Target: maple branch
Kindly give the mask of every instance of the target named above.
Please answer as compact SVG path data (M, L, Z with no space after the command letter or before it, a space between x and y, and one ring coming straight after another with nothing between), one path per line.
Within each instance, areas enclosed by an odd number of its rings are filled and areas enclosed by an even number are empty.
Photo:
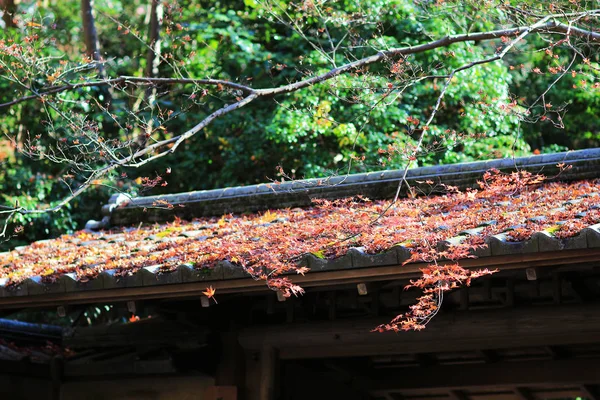
M578 37L593 42L600 42L600 32L587 30L552 20L565 16L556 14L547 16L533 25L483 32L471 33L449 36L423 44L380 51L376 54L332 69L320 75L283 86L273 88L255 89L245 85L226 80L214 79L174 78L161 78L122 76L98 81L68 84L45 90L4 103L0 104L0 108L11 106L22 102L84 87L94 87L124 83L149 85L158 84L193 84L205 86L221 86L241 91L247 94L255 94L261 97L271 96L293 92L306 88L331 79L355 69L379 62L397 56L403 56L421 53L462 42L491 40L500 38L532 33L564 34ZM579 16L600 16L600 9L577 14Z
M170 85L177 84L191 84L207 86L222 86L241 91L245 93L255 93L254 89L248 86L225 80L215 79L174 78L146 77L120 76L120 77L103 80L68 84L44 90L38 91L34 94L15 99L9 102L0 104L0 108L4 108L30 100L60 93L86 87L96 87L110 85L126 84L149 85L166 84Z
M539 101L544 99L545 95L564 77L571 69L573 65L577 58L577 53L578 52L574 51L574 54L569 64L553 82L551 82L541 95L528 107L528 110L532 109ZM544 104L545 104L545 100L544 100Z
M139 167L153 160L174 152L181 143L193 136L207 126L214 120L222 116L240 108L253 101L259 96L255 93L253 93L248 96L232 104L224 106L211 114L192 128L182 134L166 140L158 142L145 148L140 150L134 154L117 163L121 166L134 167ZM128 164L132 161L158 148L163 147L170 144L174 145L166 151L160 153L138 163Z
M560 15L551 15L532 25L485 32L471 33L449 36L420 45L397 48L381 51L374 55L340 66L320 75L301 81L277 88L261 89L256 90L257 94L264 96L274 95L292 92L326 81L354 69L366 66L396 56L403 56L420 53L448 46L455 43L471 41L480 41L496 39L503 37L516 36L537 32L569 34L600 43L600 32L595 32L573 27L563 23L549 20ZM581 14L590 15L600 15L600 9Z
M119 167L141 167L149 162L172 153L186 140L198 133L216 119L248 104L260 97L268 97L297 91L327 81L356 69L395 57L421 53L462 42L492 40L506 37L517 36L501 52L482 60L477 60L453 70L446 78L446 84L441 92L412 153L416 155L420 150L427 130L440 108L442 100L454 76L458 73L476 66L500 60L522 39L527 35L533 33L559 34L578 37L588 41L600 43L600 33L555 21L566 15L548 15L532 25L505 29L449 36L423 44L386 50L330 70L322 74L293 83L274 88L255 89L245 85L225 80L214 79L133 77L125 76L97 81L67 84L39 91L35 91L22 84L28 90L34 91L34 94L22 97L0 105L3 108L36 98L43 99L47 96L85 87L126 84L148 85L165 84L190 84L221 87L242 91L247 96L236 102L219 109L208 116L192 128L177 136L154 143L120 159L115 158L114 153L108 152L113 159L110 164L92 171L84 183L69 195L53 207L42 210L31 210L20 207L12 208L11 212L30 214L57 211L78 196L96 180ZM402 186L406 181L409 164L405 168L393 204L397 199ZM587 16L600 16L600 9L582 13L573 14L580 18ZM166 146L172 146L168 149L138 162L140 158Z
M481 60L476 60L453 70L448 77L444 86L437 99L434 107L428 119L422 129L416 146L412 152L408 162L404 169L402 177L398 185L395 196L389 207L382 211L382 215L378 216L377 220L386 213L393 204L397 202L403 185L406 184L408 190L411 190L407 180L407 176L410 165L410 158L416 157L422 146L428 129L438 112L442 101L452 80L457 73L467 70L475 66L493 62L504 58L507 53L521 40L526 36L537 29L539 26L543 26L550 17L546 17L541 20L529 28L523 31L513 40L499 53L491 57Z
M111 171L119 166L119 164L113 164L95 171L87 178L85 182L78 187L75 191L72 191L70 195L63 198L62 200L52 207L44 209L28 209L24 207L15 207L11 209L9 208L4 212L8 212L9 216L15 213L18 213L23 215L30 214L38 214L56 212L62 208L85 191L88 188L93 185L93 181ZM0 238L4 235L0 234Z
M214 120L247 104L257 98L257 95L254 93L232 104L222 107L208 116L198 124L184 133L172 138L158 142L124 158L115 160L110 164L94 171L88 177L81 185L68 196L52 207L44 209L28 209L24 207L6 207L5 213L34 214L38 214L58 211L67 204L82 193L88 188L94 184L93 182L103 176L119 167L133 167L138 168L154 160L165 156L174 152L179 145L203 129ZM170 149L138 162L133 161L159 148L175 143ZM0 232L0 238L4 235Z

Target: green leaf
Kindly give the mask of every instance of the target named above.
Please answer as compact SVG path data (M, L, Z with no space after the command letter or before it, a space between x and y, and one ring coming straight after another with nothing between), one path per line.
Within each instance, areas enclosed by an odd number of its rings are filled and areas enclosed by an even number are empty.
M325 258L324 251L322 250L318 250L320 251L311 252L311 254L318 258L323 259Z

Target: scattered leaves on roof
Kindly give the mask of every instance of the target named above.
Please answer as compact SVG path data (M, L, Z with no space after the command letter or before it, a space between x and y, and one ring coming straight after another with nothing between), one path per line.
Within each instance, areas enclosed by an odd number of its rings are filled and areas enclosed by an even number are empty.
M434 269L424 271L424 280L414 282L415 287L452 289L466 283L480 274L449 266L442 268L436 262L444 259L456 261L472 257L472 249L486 246L485 237L502 233L511 241L527 240L535 232L544 230L557 238L566 238L578 234L583 228L600 222L600 208L598 204L600 185L597 181L580 181L572 183L544 183L544 177L521 171L510 175L491 170L483 176L479 190L460 191L448 186L445 194L402 199L390 207L389 201L373 201L360 197L338 200L315 200L314 207L285 209L249 215L227 215L217 218L202 218L191 221L176 220L170 223L121 228L95 233L81 231L52 240L37 242L23 248L0 254L0 278L7 278L10 285L16 285L33 276L39 276L46 282L55 280L62 274L74 272L79 280L93 279L104 270L115 270L116 275L130 275L146 266L160 266L159 271L167 273L182 264L190 264L199 269L214 268L218 262L226 260L241 268L255 279L263 279L270 288L289 296L303 293L302 288L293 283L293 276L287 273L305 273L309 270L300 261L307 255L328 259L343 256L351 247L361 247L369 254L380 253L399 245L409 248L412 254L409 261L430 263ZM462 240L450 242L444 251L437 244L463 233ZM416 319L422 310L416 310L408 317ZM399 327L393 324L388 327L393 330Z

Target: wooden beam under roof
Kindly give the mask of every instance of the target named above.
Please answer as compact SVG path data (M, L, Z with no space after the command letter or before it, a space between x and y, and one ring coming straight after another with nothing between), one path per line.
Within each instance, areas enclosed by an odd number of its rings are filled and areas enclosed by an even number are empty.
M461 390L489 387L523 387L547 383L560 384L579 384L600 382L600 370L597 366L600 359L542 360L520 362L485 364L467 364L460 366L437 366L414 368L398 368L378 370L374 376L366 379L358 385L372 393L386 393L391 391L416 390L420 389Z
M536 398L531 392L528 388L522 387L515 387L513 390L520 400L536 400Z
M450 390L448 393L450 398L453 400L469 400L469 397L464 391L460 390Z
M290 324L283 326L248 328L240 333L240 344L247 349L259 349L265 343L278 348L281 359L297 359L366 356L381 354L408 354L507 348L513 347L542 346L594 343L600 342L600 303L578 305L544 306L446 313L440 313L422 332L372 333L372 329L379 324L387 322L387 317L316 323Z

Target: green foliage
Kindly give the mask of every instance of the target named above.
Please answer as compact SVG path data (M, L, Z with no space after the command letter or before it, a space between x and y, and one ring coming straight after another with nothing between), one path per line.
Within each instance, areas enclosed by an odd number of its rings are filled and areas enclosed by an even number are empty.
M109 194L108 188L100 187L95 187L56 212L35 214L15 214L7 228L10 241L0 242L0 250L29 243L35 240L56 237L62 234L71 232L81 226L90 216L98 217L100 208ZM65 185L58 184L55 176L39 171L35 172L29 167L22 164L16 165L5 164L0 171L0 186L2 190L0 197L3 205L19 205L31 209L43 209L48 208L59 199L67 195L68 191Z
M532 111L532 119L535 123L523 124L523 135L531 146L547 153L553 149L574 149L600 146L600 87L593 84L600 80L600 53L584 46L582 54L578 56L579 64L563 76L553 71L553 67L569 64L575 54L559 49L533 52L533 47L543 44L539 39L530 42L523 53L511 60L515 65L522 66L511 88L517 98L522 99L523 103L530 104L537 100L551 83L556 82L544 97L545 102L552 104L551 110L556 110L556 113L550 113L547 120L538 121L539 117L550 110L545 110L541 100ZM586 58L588 63L581 63L582 58Z
M1 196L3 204L14 205L19 205L34 209L48 202L52 198L51 193L55 188L54 177L39 172L34 174L29 168L13 168L9 167L0 171L0 184L4 190ZM70 213L71 204L55 214L42 214L38 217L16 214L9 228L15 236L10 244L14 246L44 237L56 236L62 233L72 231L76 226Z

